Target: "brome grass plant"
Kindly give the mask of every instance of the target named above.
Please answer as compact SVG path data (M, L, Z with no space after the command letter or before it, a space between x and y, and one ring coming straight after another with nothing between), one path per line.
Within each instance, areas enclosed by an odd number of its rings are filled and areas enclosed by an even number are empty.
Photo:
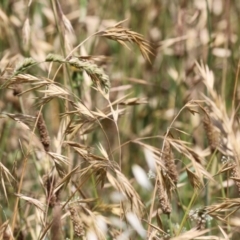
M181 1L114 1L103 0L97 1L75 0L11 1L3 0L0 4L0 239L44 239L61 240L65 239L108 240L146 239L150 240L239 239L240 178L239 81L239 34L238 19L240 8L238 1L209 0Z

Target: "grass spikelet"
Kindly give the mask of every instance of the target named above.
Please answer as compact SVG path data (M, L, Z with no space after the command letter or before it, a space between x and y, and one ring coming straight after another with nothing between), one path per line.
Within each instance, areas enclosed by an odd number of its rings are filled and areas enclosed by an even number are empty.
M37 63L35 59L34 61L34 59L30 57L31 58L25 58L22 63L15 68L14 75L18 74L25 71L26 69L36 64Z
M212 122L209 113L209 111L206 107L204 110L203 124L207 137L210 148L212 152L213 153L217 148L219 144L219 135L214 126Z
M124 207L125 207L129 209L126 210L134 212L137 216L141 216L142 215L143 205L139 196L135 189L133 187L128 180L119 170L115 169L115 172L117 177L116 178L111 174L108 171L107 173L107 177L110 184L120 192L125 195L128 200L130 203L130 207L128 208L127 204L127 202L126 201Z
M199 177L187 168L186 170L187 172L188 178L191 184L194 189L198 189L202 187L202 182L200 178L199 180Z
M39 85L46 85L50 83L47 81L46 80L44 84L43 82L45 81L42 79L40 81L40 79L32 75L28 74L19 74L6 81L1 87L2 88L10 88L11 85L14 85L12 88L14 89L18 84L21 88L23 83L28 83L37 85L39 81Z
M149 55L152 54L153 56L152 48L149 42L145 40L141 34L135 32L123 27L122 24L125 21L118 22L115 26L107 28L107 29L98 33L97 35L116 41L122 45L128 48L126 42L135 43L139 48L144 58L150 62L150 58Z
M157 180L157 193L159 204L161 209L164 214L168 214L169 215L171 213L172 209L171 205L169 201L169 199L166 188L160 181L161 180Z
M163 153L164 155L163 159L165 167L166 167L166 173L171 181L176 185L178 180L178 174L176 166L174 161L174 157L169 140L166 140L164 143Z
M43 113L37 112L36 116L38 117L37 127L39 132L40 138L40 140L46 152L48 152L50 149L50 139L46 125L42 115L42 114Z
M90 63L94 63L98 65L98 66L105 65L108 63L110 63L112 60L112 58L102 55L90 55L86 56L76 56L80 59L78 60L85 61L89 61Z
M45 206L41 201L35 198L30 197L22 194L15 194L15 196L25 201L30 204L31 204L38 209L43 212L44 212Z
M61 22L63 27L64 27L64 30L67 30L68 33L73 33L73 31L74 31L70 21L67 18L64 14L60 4L58 0L56 2L56 7L57 13Z
M49 53L45 59L46 62L57 62L61 63L65 62L65 60L61 55L55 54L50 53L50 55Z
M46 197L48 205L50 208L54 208L54 207L59 201L59 195L60 191L58 191L54 192L54 191L56 184L56 179L50 174L48 174L43 177L44 186L46 190Z
M106 92L104 93L108 93L110 86L110 81L108 75L105 74L103 70L96 65L87 61L82 61L75 57L73 57L69 60L69 64L79 70L84 70L91 78L93 82L97 87L100 91L102 89Z
M85 236L85 232L83 223L78 213L79 213L80 209L75 207L76 206L69 206L68 209L70 213L70 217L74 227L74 232L76 236L80 237Z
M63 238L62 229L61 218L62 208L61 210L61 205L58 203L57 205L56 203L53 209L53 218L51 228L51 239L54 240L62 240Z
M234 181L238 189L239 196L240 194L240 174L237 164L233 164L233 167L231 173L232 177L231 177Z

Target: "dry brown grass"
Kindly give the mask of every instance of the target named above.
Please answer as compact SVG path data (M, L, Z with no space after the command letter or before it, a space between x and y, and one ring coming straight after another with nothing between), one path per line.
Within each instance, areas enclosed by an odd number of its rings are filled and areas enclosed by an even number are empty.
M1 47L0 74L0 213L0 239L100 239L150 239L154 240L219 239L231 239L239 225L240 162L239 97L238 79L240 67L237 54L238 30L231 18L238 17L239 3L232 1L195 1L191 4L181 0L177 3L149 1L118 1L111 5L111 11L107 11L108 1L81 1L81 10L78 1L47 1L39 2L29 1L28 5L23 1L4 2L0 9L0 43ZM119 22L106 18L110 16L119 19L130 19Z

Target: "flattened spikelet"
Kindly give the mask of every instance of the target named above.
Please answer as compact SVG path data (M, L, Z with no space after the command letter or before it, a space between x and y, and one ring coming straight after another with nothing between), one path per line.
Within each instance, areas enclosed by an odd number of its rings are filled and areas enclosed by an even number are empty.
M127 44L124 42L136 43L139 48L144 58L148 60L150 63L150 59L149 54L152 54L153 56L152 48L149 42L145 40L141 34L135 32L123 27L122 24L123 21L119 22L119 23L112 27L110 27L105 30L98 33L98 35L105 37L112 40L116 41L124 46L128 48Z
M158 179L157 182L157 188L158 198L161 210L162 210L164 214L170 214L172 210L169 200L166 189L165 188L163 185L163 183L162 185Z
M47 202L50 208L53 208L59 200L59 196L60 190L59 190L55 193L54 194L54 189L56 184L56 180L55 179L52 175L48 174L43 177L44 185L45 189L46 187L46 191L47 197L46 195Z
M47 150L47 153L50 149L50 139L47 128L45 122L41 113L40 114L39 118L38 119L37 126L40 136L40 140L46 152ZM39 112L37 112L36 116L38 116L39 114Z
M169 177L173 182L176 186L178 179L178 174L174 160L174 156L172 150L171 151L171 146L168 140L166 140L164 144L163 155L164 153L164 158L163 158L166 169L166 172Z
M233 179L238 189L238 192L240 196L240 175L239 170L236 164L233 164L233 167L231 173Z
M69 206L68 208L70 213L70 217L74 227L74 232L76 236L80 237L85 235L85 233L83 223L78 213L79 211L79 209L73 206Z
M208 141L208 142L210 146L211 151L214 152L217 148L219 144L219 135L214 127L210 117L209 114L209 110L205 108L205 112L204 114L203 121L204 129L205 129Z
M192 187L196 189L197 187L198 189L202 187L202 183L198 176L187 168L186 169L188 177L189 180L191 185L192 185Z
M56 1L57 5L56 3L56 9L60 20L64 28L64 30L68 31L69 33L73 33L73 28L70 21L67 18L63 13L62 7L61 6L59 2L60 1Z

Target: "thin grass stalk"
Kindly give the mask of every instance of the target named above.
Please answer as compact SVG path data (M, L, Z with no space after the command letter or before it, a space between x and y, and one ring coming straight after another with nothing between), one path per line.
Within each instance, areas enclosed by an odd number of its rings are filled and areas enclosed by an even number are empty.
M204 192L205 190L204 197L205 195L204 200L205 206L209 206L210 204L210 191L209 184L208 184L206 179L204 179L204 186L205 184ZM216 148L214 152L213 153L213 157L212 155L210 163L207 167L207 169L209 169L215 159L216 164L217 163L217 159L216 154L217 150ZM209 236L211 233L210 221L207 221L206 224L208 229L210 229L208 233Z
M225 17L227 25L226 30L226 38L224 44L224 50L227 50L228 48L229 42L229 38L230 30L229 32L230 22L229 16L230 8L230 0L226 0L225 3ZM223 60L222 77L221 95L224 101L225 101L226 91L227 72L228 65L227 56L225 56Z
M198 189L194 189L194 192L188 206L186 210L183 218L180 225L178 230L176 234L176 236L179 236L181 234L182 230L184 227L186 221L188 217L188 215L194 203L197 199L199 192L198 192L199 190Z
M64 57L66 57L67 53L66 55L65 43L64 34L62 30L61 26L58 25L58 23L62 24L62 19L58 19L60 18L60 14L63 14L61 8L60 4L58 0L51 0L52 8L54 15L55 21L59 35L61 44L61 46ZM66 63L63 67L64 75L63 83L66 89L69 85L68 83L69 83L72 91L72 93L74 89L72 80L70 76L70 71L69 66L66 66ZM68 112L69 110L69 106L68 97L67 95L65 102L65 112ZM70 235L73 236L73 227L69 220ZM70 148L71 147L67 146L67 155L70 160ZM68 167L68 172L72 171L71 170L71 164L69 164ZM70 184L68 188L69 194L71 193L71 189ZM56 78L58 71L57 71L54 76L53 80ZM69 140L69 136L67 136L67 140ZM59 12L59 14L56 13ZM60 69L61 65L59 68ZM67 80L68 78L68 82Z
M151 200L152 198L152 203L150 207L149 217L148 222L151 224L148 224L148 232L150 235L151 231L152 226L151 228L152 217L154 208L154 203L156 198L157 188L157 184L155 184L155 185L152 197Z
M225 194L224 188L223 191L224 193L228 198L229 194L229 188L228 184L229 186L229 181L227 181L227 193ZM229 216L227 215L224 217L227 218L227 223L229 229L230 226L230 214ZM227 175L227 179L231 178L230 177L230 173L228 170Z
M94 187L93 188L94 196L97 200L98 198L98 193L96 187L97 189L97 184L94 176L92 172L91 176L91 180Z
M51 228L51 240L62 240L63 238L62 230L61 217L61 209L62 211L60 204L61 203L58 203L54 206L53 211L53 218Z
M188 104L187 104L183 106L178 113L174 118L170 124L165 135L163 142L161 153L161 160L163 157L163 151L165 144L166 139L173 124L176 120L182 111L186 108ZM151 198L153 199L150 209L150 217L149 222L151 225L152 221L152 217L151 216L153 212L154 206L154 199L156 198ZM156 197L157 187L155 183L154 196L155 197ZM160 174L158 171L157 174ZM156 168L157 170L157 165ZM183 223L182 226L183 228Z
M212 33L212 29L211 14L208 0L205 0L207 11L207 26L209 38L208 47L207 63L208 66L211 66L212 56L211 49L212 35L211 37Z
M81 188L86 182L89 178L87 176L77 187L76 185L76 190L70 195L68 199L65 203L64 205L63 203L62 209L64 209L69 203L78 191L80 191Z
M59 9L60 5L61 4L57 1L55 0L51 0L52 7L54 14L55 21L60 38L62 51L63 52L63 56L67 58L66 53L64 40L63 33L61 29L61 28L62 27L57 24L62 21L61 20L60 18L58 22L58 20L57 16L58 16L56 8L55 2L56 1L56 5L57 3L59 6L57 6ZM68 66L65 66L64 69L64 76L66 73L67 77L65 76L63 82L65 87L69 86L69 84L68 83L69 81L71 88L72 92L73 90L73 84L70 75L70 71ZM53 81L56 78L58 71L57 71L54 76ZM67 83L67 78L68 80L68 82ZM66 106L67 108L67 105Z
M194 191L194 193L186 210L183 218L177 233L176 236L179 236L180 235L182 230L184 227L186 221L188 217L188 215L192 206L197 199L197 198L199 195L201 191L200 189L195 188ZM206 169L207 171L210 167L214 158L215 154L212 154L210 159L207 165ZM206 188L207 182L205 182L204 187L203 185L202 190Z
M118 139L119 149L119 163L120 169L121 171L122 163L122 153L121 146L120 133L117 122L117 118L115 122L115 119L113 119L117 132ZM113 114L114 117L114 111L111 103L108 97L107 100L111 109L111 110ZM109 146L110 148L110 145Z
M65 43L62 30L61 31L61 26L58 25L59 21L61 24L61 19L58 19L57 9L55 9L60 7L60 5L60 3L57 1L59 0L51 0L52 9L54 14L55 21L57 28L57 30L59 34L61 44L61 48L63 53L63 56L66 57ZM63 83L65 87L69 86L69 84L68 83L69 81L72 92L73 90L73 84L70 75L70 71L68 66L65 66L64 69L64 76L66 73L66 75L63 80ZM56 78L58 71L57 71L54 76L53 81ZM56 6L56 4L59 4L59 5L59 6ZM66 103L66 107L68 106ZM68 81L67 83L67 79L68 79ZM67 76L67 78L65 77Z
M99 28L100 27L102 23L105 18L106 12L108 11L105 11L105 8L106 10L109 4L109 0L105 0L101 5L100 7L104 10L100 12L100 14L102 14L100 18L100 19L98 26L98 30ZM93 39L91 46L89 48L89 53L91 54L93 51L97 41L96 37L95 39ZM88 2L88 0L84 0L87 2ZM85 4L87 4L86 2Z
M4 131L1 137L0 145L0 149L2 149L2 151L0 151L0 159L2 159L2 156L4 152L3 149L5 149L7 142L6 140L9 136L10 130L10 126L8 126L9 125L11 124L7 123L6 122L7 126L7 127L3 129L5 130ZM12 108L11 106L10 110L11 112L11 108Z
M28 158L30 154L30 149L32 145L33 141L32 140L34 135L35 129L36 131L38 121L40 116L40 114L42 111L43 106L41 106L39 111L39 115L38 115L33 128L32 133L30 136L29 143L28 142L27 152L24 158L23 162L23 166L22 170L19 184L17 193L18 195L20 194L22 189L23 179L25 175L26 167L28 160ZM16 221L18 209L19 201L20 198L18 197L16 197L16 200L14 208L13 216L11 226L11 227L14 231L15 227ZM13 239L12 237L10 240Z
M237 67L237 71L235 79L234 88L233 96L232 107L232 111L233 113L235 108L236 108L235 104L236 104L237 88L239 75L240 67L240 59L239 59Z

